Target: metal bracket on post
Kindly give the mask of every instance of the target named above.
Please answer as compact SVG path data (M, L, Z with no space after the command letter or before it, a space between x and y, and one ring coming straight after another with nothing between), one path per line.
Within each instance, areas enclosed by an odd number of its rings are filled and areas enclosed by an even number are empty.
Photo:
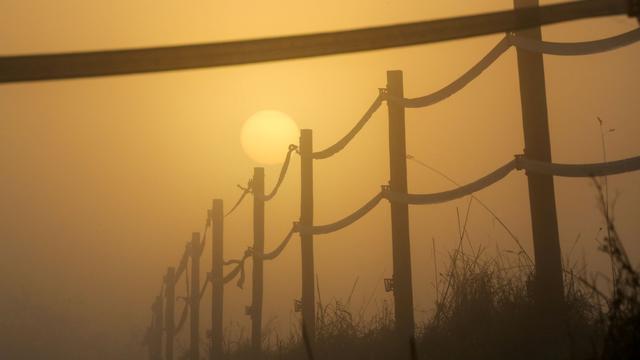
M387 88L378 88L380 98L381 98L385 100L387 99L388 92Z
M254 255L254 248L250 246L248 246L244 253L244 257L246 258L250 257Z
M302 312L303 307L302 302L302 300L296 299L294 301L294 311L297 312Z
M394 279L392 278L385 278L384 280L385 292L392 292L394 289Z

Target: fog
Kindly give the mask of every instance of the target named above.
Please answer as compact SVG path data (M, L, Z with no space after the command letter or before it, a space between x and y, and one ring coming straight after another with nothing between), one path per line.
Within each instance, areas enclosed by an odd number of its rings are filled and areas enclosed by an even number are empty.
M351 129L386 84L386 70L404 70L405 96L417 97L441 88L472 66L503 37L496 35L435 44L291 61L152 74L0 85L0 306L0 353L18 359L138 359L147 354L142 340L151 315L150 308L168 266L176 266L193 231L202 231L213 198L223 198L226 210L237 200L257 164L247 156L240 145L240 130L245 120L259 110L275 109L290 115L300 127L313 129L316 150L331 145ZM291 1L259 3L196 1L168 3L116 1L102 2L33 0L0 2L0 55L94 50L206 42L345 29L431 19L512 8L512 1L465 3L362 1L326 1L320 4ZM639 44L584 58L544 56L553 160L564 164L603 161L599 116L603 121L607 159L619 159L640 155L639 90ZM407 153L463 184L482 176L523 152L522 120L515 50L511 49L460 93L432 107L406 110ZM392 276L389 204L385 200L367 216L343 231L315 237L316 271L322 300L347 299L355 285L351 308L369 316L394 298L384 291L383 280ZM335 157L315 162L315 222L320 225L342 218L371 198L389 179L387 108L384 103L353 142ZM468 197L445 204L410 207L415 319L426 319L434 310L434 261L444 268L450 251L458 245L459 216L466 216ZM598 249L603 224L592 180L556 178L555 185L561 245L566 263L585 263L591 271L611 276L607 256ZM300 248L297 234L278 260L265 264L265 331L285 337L298 326L299 315L293 311L293 300L300 298ZM516 235L528 253L533 254L526 175L516 171L497 184L476 194ZM637 205L640 200L639 172L609 177L615 222L632 261L639 260ZM275 247L299 217L300 167L295 155L279 195L266 205L266 249ZM637 20L619 17L579 21L542 28L545 40L584 41L615 35L637 27ZM473 203L467 229L473 246L493 255L496 251L519 251L514 241L486 210ZM251 285L240 289L232 282L225 287L224 325L230 338L248 334L250 322L243 309L251 303ZM238 258L252 242L250 199L225 220L225 259ZM410 192L423 193L450 189L453 184L413 160L407 163ZM267 190L275 184L281 165L265 166ZM210 296L205 295L201 312L203 331L209 328ZM210 268L210 250L204 250L202 273ZM184 329L178 344L187 344Z

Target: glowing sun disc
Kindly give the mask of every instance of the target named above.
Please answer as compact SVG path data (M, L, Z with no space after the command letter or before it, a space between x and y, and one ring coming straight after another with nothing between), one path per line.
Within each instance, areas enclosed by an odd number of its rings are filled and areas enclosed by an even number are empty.
M253 160L262 164L275 164L282 163L285 157L289 144L298 144L299 131L298 126L292 118L286 114L275 110L263 110L255 113L245 122L241 130L241 144L246 154Z

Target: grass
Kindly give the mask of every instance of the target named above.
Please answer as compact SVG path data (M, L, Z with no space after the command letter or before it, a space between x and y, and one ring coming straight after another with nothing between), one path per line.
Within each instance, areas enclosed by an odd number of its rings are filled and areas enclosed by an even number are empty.
M564 319L557 319L558 329L552 336L547 336L539 330L544 318L533 299L533 285L535 276L530 260L525 254L486 256L481 249L464 252L461 246L450 255L449 266L437 283L439 297L436 301L434 314L426 321L417 325L414 352L399 352L394 344L393 313L389 304L384 304L371 319L364 319L360 312L350 310L349 302L335 300L328 304L317 303L317 336L312 355L314 360L337 359L400 359L406 356L416 359L607 359L640 359L640 275L630 262L614 224L603 188L596 180L604 221L607 227L601 250L609 254L614 274L611 294L603 294L583 267L565 265L564 276L565 292ZM285 339L271 334L260 359L309 359L305 341L299 332ZM228 360L256 359L246 339L239 339L233 349L229 347L226 356ZM461 242L465 233L463 226L459 237Z
M608 209L607 196L600 183L594 182L599 191L601 208L607 227L607 233L601 250L609 254L613 270L613 292L608 302L608 308L606 319L606 335L604 339L604 345L603 358L610 359L640 359L640 273L632 265L619 236L611 213Z

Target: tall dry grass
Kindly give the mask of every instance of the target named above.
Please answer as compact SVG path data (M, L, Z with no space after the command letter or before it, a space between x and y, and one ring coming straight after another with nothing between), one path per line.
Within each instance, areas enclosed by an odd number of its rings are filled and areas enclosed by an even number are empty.
M565 297L563 326L558 336L550 340L548 336L541 336L536 325L542 316L533 300L533 285L535 274L527 254L499 254L493 257L485 256L481 248L465 252L460 247L450 255L448 268L436 282L438 296L433 314L427 321L417 325L415 347L411 357L418 359L606 359L640 359L640 275L630 262L615 226L603 187L595 180L604 221L608 230L605 234L601 250L610 255L614 275L611 293L604 294L584 267L565 261L564 273ZM327 304L317 303L317 338L312 355L314 360L397 359L400 353L394 347L393 316L391 307L387 304L381 307L373 318L365 319L346 302L335 300ZM309 359L303 337L295 332L285 339L271 333L260 359ZM228 360L255 359L246 340L241 340L225 355ZM460 240L465 235L462 228Z

